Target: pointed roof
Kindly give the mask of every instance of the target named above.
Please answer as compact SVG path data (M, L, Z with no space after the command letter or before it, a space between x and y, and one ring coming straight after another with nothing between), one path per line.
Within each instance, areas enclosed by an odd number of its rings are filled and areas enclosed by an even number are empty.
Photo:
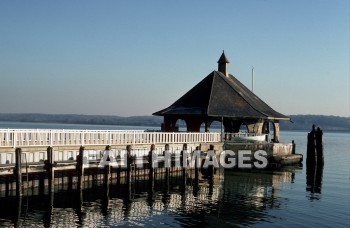
M219 59L217 63L229 63L229 62L226 56L225 55L224 50L223 52Z
M282 119L288 120L288 117L274 110L253 93L239 81L230 74L228 78L222 73L217 71L213 71L205 78L169 107L152 114L154 115L165 116L169 115L184 116L196 116L219 117L243 118Z

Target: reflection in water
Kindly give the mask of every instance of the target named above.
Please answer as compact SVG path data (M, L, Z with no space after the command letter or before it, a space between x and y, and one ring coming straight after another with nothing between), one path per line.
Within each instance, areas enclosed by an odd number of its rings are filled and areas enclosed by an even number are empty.
M306 174L306 191L310 192L311 193L310 198L311 200L315 199L319 199L322 187L323 169L323 164L319 165L315 164L311 165L307 165Z
M196 226L223 225L227 226L237 224L250 225L262 220L266 217L267 209L280 207L283 202L277 197L279 185L292 182L294 177L292 172L257 173L250 171L245 172L237 171L226 171L224 175L222 170L216 173L212 179L199 175L198 181L195 177L195 171L188 172L184 180L182 173L158 174L151 180L139 176L130 184L122 181L108 185L101 184L81 191L67 188L66 190L57 191L53 194L41 194L37 191L28 197L28 204L23 203L27 196L21 198L11 197L0 197L0 205L10 205L6 207L0 206L0 226L64 226L68 227L83 226L94 226L141 225Z

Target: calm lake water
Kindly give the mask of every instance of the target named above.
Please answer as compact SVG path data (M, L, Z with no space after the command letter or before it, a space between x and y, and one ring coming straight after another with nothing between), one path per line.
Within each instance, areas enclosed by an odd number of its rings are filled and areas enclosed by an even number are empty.
M182 227L197 226L215 226L219 227L246 226L262 227L269 226L307 226L350 227L350 133L324 133L324 168L317 172L317 177L307 182L306 165L306 146L307 132L285 132L281 131L282 142L290 142L295 139L297 153L304 154L304 167L288 167L282 170L272 172L242 171L232 171L218 172L212 182L202 177L197 188L189 178L184 184L181 176L172 176L167 185L161 177L155 181L154 190L150 191L148 181L141 178L134 183L130 192L124 184L112 184L107 197L105 189L98 183L86 189L80 194L75 189L57 191L52 195L47 193L24 195L21 200L11 196L0 196L0 227L22 226L45 227L53 226L77 227L152 226ZM12 123L0 122L0 128L47 128L70 129L146 129L150 127L87 125Z

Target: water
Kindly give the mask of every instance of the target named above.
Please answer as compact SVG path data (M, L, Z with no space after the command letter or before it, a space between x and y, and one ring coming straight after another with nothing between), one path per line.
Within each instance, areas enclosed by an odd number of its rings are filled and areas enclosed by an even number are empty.
M275 226L313 226L350 227L350 134L346 133L325 133L324 134L324 169L317 175L323 177L317 180L313 189L307 187L305 160L304 167L289 167L283 170L271 172L228 171L217 174L213 182L202 177L198 189L189 178L184 186L181 176L173 176L167 185L162 178L156 179L154 191L150 191L147 180L142 179L135 182L130 193L124 184L112 184L109 190L109 198L101 185L97 184L83 191L81 195L75 190L64 190L56 191L52 197L49 193L24 195L21 201L11 196L0 196L0 226L32 226L39 227L60 226L73 227L77 226L86 227L142 226L168 226L172 227L207 226L219 226L223 227L240 226L252 226L256 227ZM282 141L287 142L296 141L296 152L306 155L306 132L285 132L281 131ZM33 124L33 128L52 128L52 124ZM78 125L80 129L102 129L95 126ZM16 123L17 128L28 128L26 124ZM69 128L69 126L57 124L55 128ZM117 129L105 125L103 129ZM129 129L145 129L140 127L126 128ZM5 127L0 122L0 128Z

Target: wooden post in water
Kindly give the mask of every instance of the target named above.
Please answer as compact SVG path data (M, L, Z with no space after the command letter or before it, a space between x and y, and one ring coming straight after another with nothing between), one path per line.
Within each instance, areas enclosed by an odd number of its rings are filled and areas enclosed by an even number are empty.
M181 151L180 158L180 163L182 167L183 184L184 186L182 187L185 187L186 183L186 179L187 163L187 156L185 156L185 153L187 153L187 144L185 144L187 143L183 144L183 150Z
M214 173L214 165L209 165L208 168L208 175L209 177L213 177ZM213 151L214 152L214 156L216 156L215 154L214 145L211 144L209 148L209 151ZM215 158L216 160L216 157Z
M199 159L201 158L196 158L195 161L195 170L194 168L195 174L195 180L194 178L195 182L195 185L198 185L199 183L199 164L200 164L198 160ZM197 151L199 151L199 147L197 145L196 150Z
M105 217L107 215L109 202L109 191L110 179L111 167L109 163L105 165L104 170L104 191L102 203L102 213ZM111 147L110 146L106 146L105 150L109 152L106 152L109 153L111 149ZM109 154L108 154L108 158L105 160L110 161Z
M317 157L316 150L316 137L315 132L316 134L315 125L313 125L310 133L308 133L307 144L307 165L315 165L316 163L316 155Z
M15 169L16 185L16 195L18 196L22 196L22 181L21 164L21 148L16 148L15 151L15 158L16 160Z
M22 195L17 195L16 200L17 202L16 207L17 205L16 210L16 215L14 223L14 227L22 227L22 225L23 225L21 221L23 220L21 220L22 204Z
M45 162L45 166L48 177L49 192L53 192L54 190L54 178L53 161L53 149L52 147L48 147L47 150L47 160Z
M193 191L193 195L196 197L198 196L199 186L199 164L201 164L199 160L201 158L197 158L196 156L195 162L195 166L194 170L195 174ZM199 151L199 147L197 145L196 150L196 152Z
M104 185L107 190L110 182L110 165L108 164L106 164L104 168ZM110 153L108 152L112 149L111 148L110 146L106 146L105 151L106 149L106 153ZM108 155L108 156L106 160L107 162L110 161L109 154Z
M128 192L131 193L131 168L133 161L131 154L131 145L127 145L126 147L127 153L127 177L126 175L127 180Z
M312 131L308 135L307 155L307 159L306 182L307 186L306 190L312 192L321 193L324 161L323 152L323 134L322 130L318 127L316 131L315 126L316 125L312 125Z
M76 171L78 179L78 190L81 190L83 185L84 170L83 163L84 152L84 148L82 145L79 149L79 154L78 154L76 159L77 163L76 167Z
M312 126L312 130L308 135L307 154L307 165L314 165L323 166L324 162L323 151L323 134L322 130L318 127L316 131L315 126L315 125Z
M170 171L171 163L171 155L169 149L169 144L165 144L165 149L163 153L164 159L165 175L166 188L167 186L168 188L169 182Z
M296 145L293 139L292 142L292 154L295 154L296 150Z
M319 166L323 166L324 164L323 147L323 131L318 127L315 133L316 139L316 149L317 165Z
M148 155L149 171L149 185L150 191L154 192L153 191L154 187L154 173L153 160L152 156L153 158L153 154L155 151L155 144L152 144Z

